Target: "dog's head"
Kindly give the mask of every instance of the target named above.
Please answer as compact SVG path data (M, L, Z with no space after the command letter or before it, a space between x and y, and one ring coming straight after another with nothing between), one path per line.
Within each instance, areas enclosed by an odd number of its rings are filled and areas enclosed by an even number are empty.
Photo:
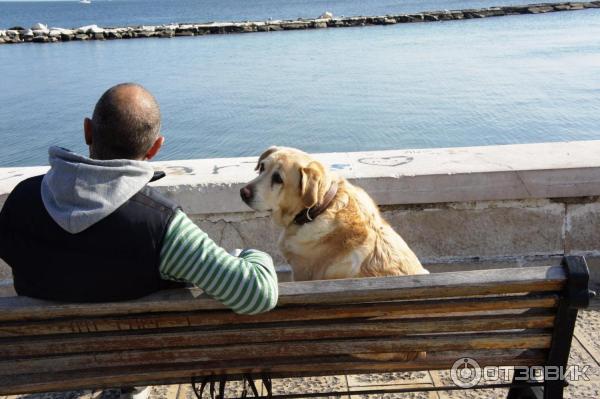
M259 158L256 168L259 175L240 190L241 197L246 204L257 211L272 211L274 220L281 225L289 225L297 214L301 211L319 204L329 189L333 177L322 164L300 150L284 147L270 147Z

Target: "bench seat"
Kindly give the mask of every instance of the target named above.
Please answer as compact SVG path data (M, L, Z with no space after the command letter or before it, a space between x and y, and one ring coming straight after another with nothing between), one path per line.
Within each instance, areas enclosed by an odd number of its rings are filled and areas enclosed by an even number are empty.
M480 366L540 366L566 363L578 308L586 307L589 296L587 286L588 270L582 257L567 257L560 266L535 267L443 273L415 276L279 283L280 297L276 310L258 315L237 315L195 289L164 291L138 300L118 303L75 304L57 303L22 297L0 298L0 395L126 386L183 383L209 376L219 379L267 378L443 369L450 369L456 360L465 357L475 359ZM409 362L373 360L355 355L396 353L405 351L426 351L426 357Z

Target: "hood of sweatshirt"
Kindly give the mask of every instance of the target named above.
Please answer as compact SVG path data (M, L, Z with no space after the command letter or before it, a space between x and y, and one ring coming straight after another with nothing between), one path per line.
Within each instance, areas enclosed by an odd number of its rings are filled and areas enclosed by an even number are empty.
M74 234L83 231L108 216L144 187L152 179L154 172L152 167L148 162L131 160L94 160L59 147L49 147L49 161L51 168L42 180L41 193L44 206L54 221L68 232Z

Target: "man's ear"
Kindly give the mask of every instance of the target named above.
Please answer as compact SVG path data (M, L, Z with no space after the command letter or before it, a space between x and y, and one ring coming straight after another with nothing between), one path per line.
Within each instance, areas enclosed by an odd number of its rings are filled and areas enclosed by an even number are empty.
M259 170L261 162L270 155L280 149L276 146L271 146L265 151L261 154L257 162L257 164L255 168L255 170Z
M324 174L324 170L321 164L313 161L306 166L308 167L300 168L300 190L302 203L306 208L310 208L318 204L320 197L320 189L323 182Z
M93 125L91 119L86 117L84 120L84 136L85 142L88 146L92 145L93 133Z
M164 143L164 137L159 135L152 146L145 155L144 160L149 160L153 158L157 154Z

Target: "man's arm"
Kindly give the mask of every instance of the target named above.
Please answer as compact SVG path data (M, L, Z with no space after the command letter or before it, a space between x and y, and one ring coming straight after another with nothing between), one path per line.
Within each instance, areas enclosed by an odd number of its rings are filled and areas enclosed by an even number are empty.
M4 260L7 264L9 261L7 258L7 249L10 244L11 237L10 237L8 229L9 223L9 209L14 201L11 200L11 196L9 195L4 204L0 210L0 259Z
M160 271L162 278L172 280L192 283L236 312L242 314L254 314L268 311L275 307L278 297L277 277L270 255L257 250L243 250L238 257L230 255L213 241L181 211L177 211L166 232L161 250Z

